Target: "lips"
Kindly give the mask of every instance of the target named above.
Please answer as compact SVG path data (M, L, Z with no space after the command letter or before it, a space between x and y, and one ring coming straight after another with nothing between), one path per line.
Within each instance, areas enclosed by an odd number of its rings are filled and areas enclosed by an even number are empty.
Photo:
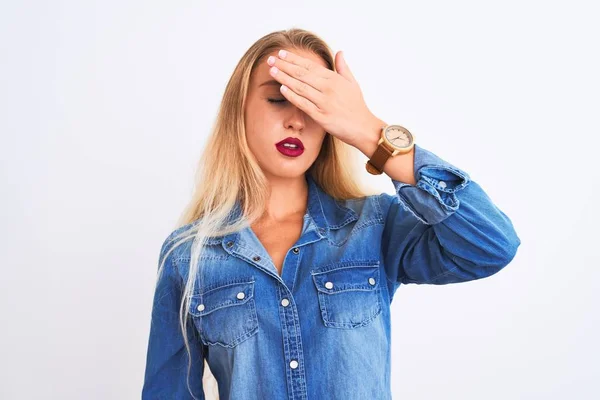
M303 143L299 139L291 137L289 137L285 139L277 143L276 142L276 146L282 146L286 143L295 145L299 148L297 149L304 149Z
M283 154L290 157L297 157L301 155L304 151L304 147L302 143L298 138L289 137L279 142L275 145L278 151ZM292 144L298 147L293 147L285 146L285 144Z

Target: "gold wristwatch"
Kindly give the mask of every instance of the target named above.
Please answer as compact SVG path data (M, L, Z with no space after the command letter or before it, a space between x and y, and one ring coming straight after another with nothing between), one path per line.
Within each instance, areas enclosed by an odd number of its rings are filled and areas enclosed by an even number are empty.
M381 137L378 143L378 147L366 164L366 168L368 172L374 175L378 175L383 173L383 168L388 159L397 155L407 153L411 151L414 145L414 135L401 125L388 125L381 128Z

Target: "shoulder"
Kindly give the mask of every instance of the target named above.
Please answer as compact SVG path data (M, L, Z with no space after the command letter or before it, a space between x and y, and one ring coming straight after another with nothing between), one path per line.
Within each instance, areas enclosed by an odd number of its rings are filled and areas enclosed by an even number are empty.
M357 214L359 220L382 220L395 196L385 193L380 193L378 194L373 194L358 198L342 200L341 205L352 210Z
M195 221L176 228L170 231L162 243L160 253L160 257L161 261L165 257L169 257L174 260L184 258L189 255L191 245L195 232L195 228L198 222L199 221Z

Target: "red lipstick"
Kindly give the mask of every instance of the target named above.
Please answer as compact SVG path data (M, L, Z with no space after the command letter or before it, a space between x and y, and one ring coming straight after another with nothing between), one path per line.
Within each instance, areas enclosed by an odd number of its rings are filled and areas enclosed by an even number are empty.
M294 157L300 156L304 152L304 148L303 144L298 138L289 137L275 144L278 151L287 156Z

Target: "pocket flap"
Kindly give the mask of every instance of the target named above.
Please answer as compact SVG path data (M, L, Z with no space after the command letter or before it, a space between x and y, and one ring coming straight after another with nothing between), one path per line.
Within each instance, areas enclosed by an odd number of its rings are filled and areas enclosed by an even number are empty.
M195 316L203 316L221 308L245 304L254 296L254 281L247 282L240 282L230 283L214 288L205 291L191 296L190 301L189 313Z
M366 262L348 261L325 267L311 271L316 288L320 292L328 294L333 294L348 291L369 291L376 290L379 286L379 261Z

